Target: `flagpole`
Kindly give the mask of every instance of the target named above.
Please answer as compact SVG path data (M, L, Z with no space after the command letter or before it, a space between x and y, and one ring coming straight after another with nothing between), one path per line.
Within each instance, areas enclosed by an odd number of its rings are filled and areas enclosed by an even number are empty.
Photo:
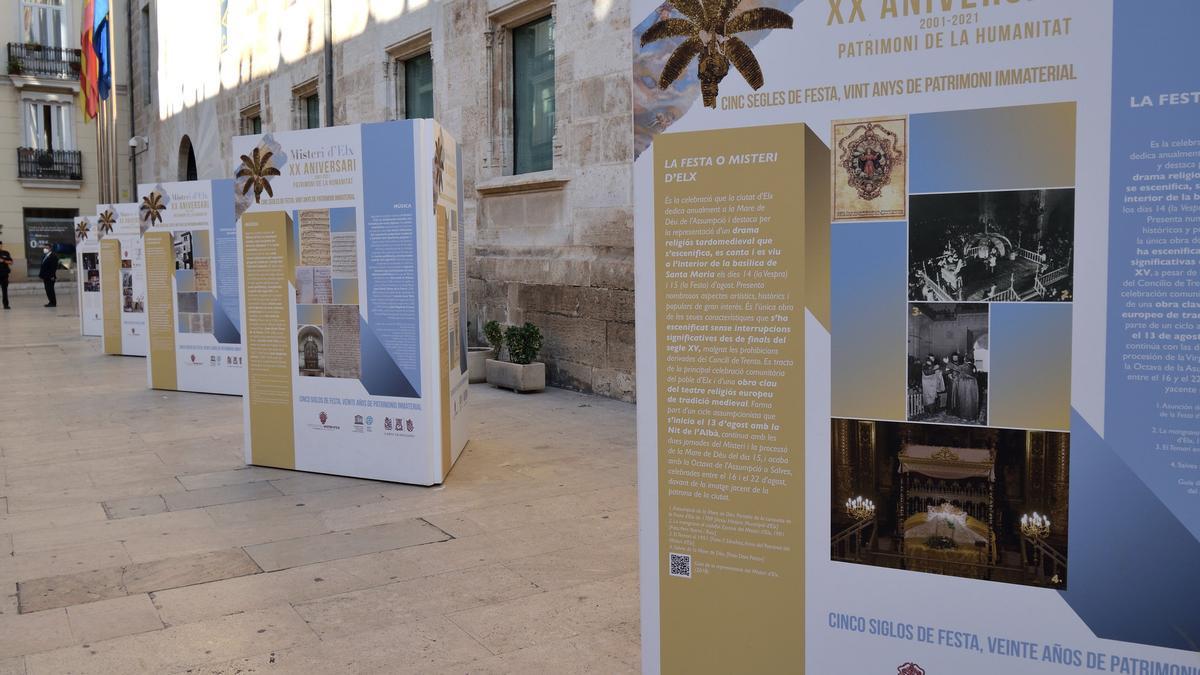
M111 76L111 85L109 101L111 103L109 133L110 146L109 155L111 182L111 195L113 203L120 201L119 186L119 167L117 137L118 121L118 105L116 75L118 69L114 67L115 43L114 36L119 34L115 29L113 5L111 1L108 6L108 36L107 45Z
M109 202L108 194L107 171L108 164L105 149L107 144L106 139L105 100L97 100L98 113L95 119L96 123L97 157L97 173L99 186L98 193L98 198L101 203Z

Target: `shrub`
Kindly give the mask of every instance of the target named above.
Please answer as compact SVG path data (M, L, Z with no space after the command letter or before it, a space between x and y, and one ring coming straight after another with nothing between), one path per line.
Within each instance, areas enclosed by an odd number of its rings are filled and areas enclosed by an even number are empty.
M493 357L499 360L501 350L504 344L504 335L503 330L499 323L493 319L484 324L483 330L485 338L492 347L493 351Z
M524 365L533 362L537 357L542 347L543 339L539 329L532 323L527 322L522 326L510 326L505 329L504 339L508 346L509 360L515 363Z

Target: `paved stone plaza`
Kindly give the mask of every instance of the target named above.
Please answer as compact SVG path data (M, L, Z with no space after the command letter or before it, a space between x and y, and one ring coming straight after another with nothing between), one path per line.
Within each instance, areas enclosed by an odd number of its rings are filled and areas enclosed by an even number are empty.
M17 298L16 309L0 314L0 675L67 673L354 673L636 672L639 662L634 407L626 403L556 390L522 396L472 384L471 442L443 487L425 488L243 466L240 398L147 390L144 359L101 355L98 338L80 339L73 295L62 294L59 311L40 308L41 298Z

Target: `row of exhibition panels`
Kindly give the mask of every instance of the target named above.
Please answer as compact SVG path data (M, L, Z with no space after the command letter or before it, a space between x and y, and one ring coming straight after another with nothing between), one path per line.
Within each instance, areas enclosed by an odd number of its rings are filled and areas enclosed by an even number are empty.
M426 485L441 483L466 443L467 376L460 156L456 142L431 120L409 120L233 138L233 179L139 184L136 203L99 204L95 215L75 219L81 334L101 338L104 354L146 357L147 383L152 389L243 396L245 460L249 464Z

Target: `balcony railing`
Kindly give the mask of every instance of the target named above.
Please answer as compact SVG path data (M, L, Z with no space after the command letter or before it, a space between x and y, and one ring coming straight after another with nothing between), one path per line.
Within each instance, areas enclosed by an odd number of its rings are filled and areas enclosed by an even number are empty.
M32 148L17 148L18 178L23 179L73 181L82 181L82 159L80 151L70 150L43 150Z
M12 75L20 75L41 78L64 80L76 80L80 77L81 59L81 49L51 47L28 43L8 43L7 48L7 74Z

